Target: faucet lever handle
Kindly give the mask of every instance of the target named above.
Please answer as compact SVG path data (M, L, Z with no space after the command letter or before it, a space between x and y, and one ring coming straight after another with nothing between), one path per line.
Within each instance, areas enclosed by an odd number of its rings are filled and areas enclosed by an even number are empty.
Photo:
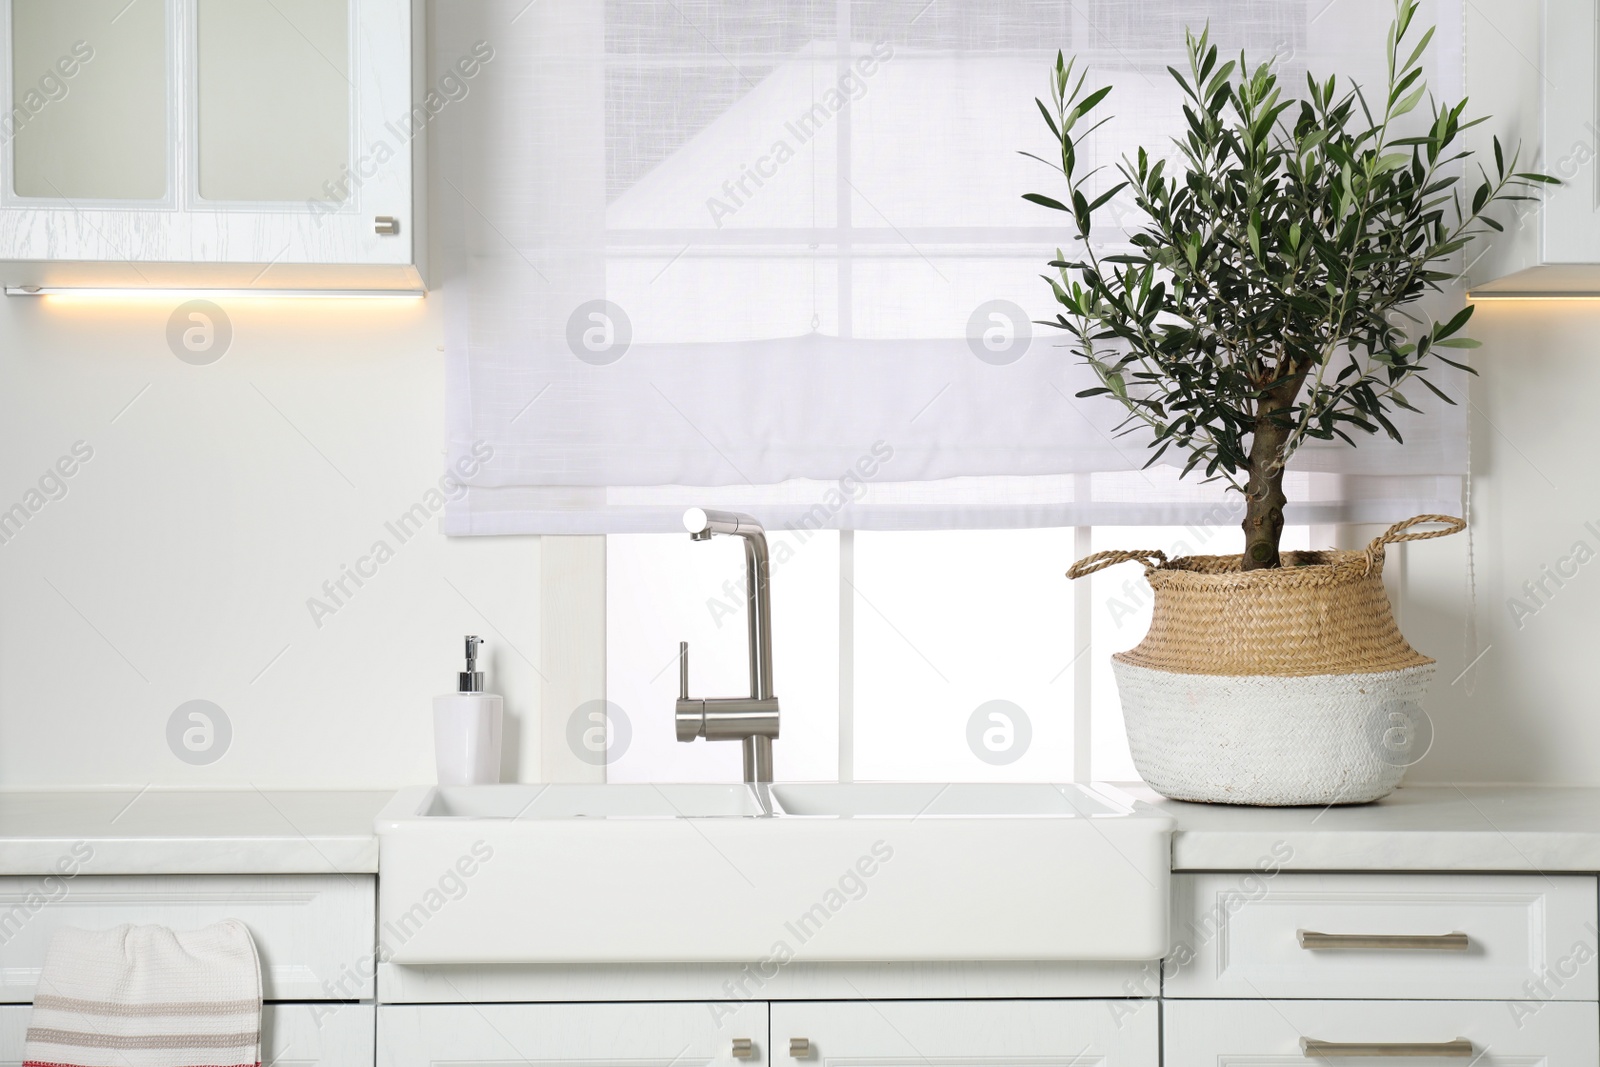
M689 700L688 661L688 641L679 641L679 699L684 700Z

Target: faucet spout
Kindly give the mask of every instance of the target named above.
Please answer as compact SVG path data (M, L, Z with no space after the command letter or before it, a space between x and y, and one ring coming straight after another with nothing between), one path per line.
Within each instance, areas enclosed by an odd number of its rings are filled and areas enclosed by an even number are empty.
M692 540L705 541L716 535L738 536L743 540L746 565L747 637L750 689L749 698L695 700L688 697L687 668L687 643L680 643L680 694L676 710L676 732L680 742L702 737L713 739L741 739L744 749L744 776L747 783L772 782L772 740L778 736L779 710L772 683L770 587L770 561L763 526L753 518L743 514L691 508L685 513L684 522Z

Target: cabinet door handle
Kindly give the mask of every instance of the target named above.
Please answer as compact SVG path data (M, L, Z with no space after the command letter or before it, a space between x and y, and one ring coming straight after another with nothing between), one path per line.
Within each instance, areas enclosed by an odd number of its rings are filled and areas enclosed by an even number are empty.
M1302 1037L1300 1043L1302 1053L1305 1058L1325 1059L1346 1057L1391 1058L1424 1057L1447 1058L1471 1058L1475 1052L1471 1040L1459 1038L1447 1042L1427 1043L1384 1042L1358 1043L1331 1042Z
M1299 946L1306 950L1353 949L1455 951L1467 951L1470 945L1468 935L1458 932L1436 935L1336 934L1299 930L1297 934Z
M735 1038L732 1040L731 1057L738 1059L749 1059L753 1057L753 1041L749 1038Z
M808 1038L800 1037L791 1037L789 1045L789 1057L799 1059L808 1058L811 1053L811 1046Z
M395 216L375 216L374 221L374 232L378 235L397 235L400 231L400 222Z

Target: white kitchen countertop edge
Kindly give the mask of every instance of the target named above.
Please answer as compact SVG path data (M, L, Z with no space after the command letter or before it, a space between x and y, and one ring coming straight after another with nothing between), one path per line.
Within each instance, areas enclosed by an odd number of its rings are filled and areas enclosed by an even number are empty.
M1332 808L1255 808L1181 803L1162 799L1141 783L1120 787L1174 817L1173 871L1249 870L1271 865L1281 870L1372 871L1600 872L1600 788L1478 785L1408 787L1375 804ZM77 869L84 874L370 874L378 872L379 844L373 820L393 795L391 791L105 791L0 793L0 876L53 874L63 859L86 846L93 855Z
M0 875L43 875L59 873L69 863L76 874L105 875L248 874L376 874L379 843L374 828L375 815L394 793L385 791L143 790L85 790L77 791L0 793Z
M1173 871L1248 870L1272 866L1282 870L1360 871L1600 872L1600 788L1499 785L1422 785L1404 788L1373 804L1322 808L1260 808L1186 803L1166 800L1141 784L1122 788L1174 817Z

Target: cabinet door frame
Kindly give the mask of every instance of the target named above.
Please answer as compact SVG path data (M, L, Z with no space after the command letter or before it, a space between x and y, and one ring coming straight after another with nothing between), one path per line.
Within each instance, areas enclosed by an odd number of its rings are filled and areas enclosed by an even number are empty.
M427 122L408 121L422 99L424 0L350 0L348 71L352 82L349 165L356 172L344 201L224 202L201 199L198 182L197 0L161 0L167 21L167 193L160 200L121 200L20 197L14 191L14 136L0 145L0 260L43 260L120 263L132 268L131 284L139 284L138 266L148 263L250 263L265 267L256 284L270 287L272 265L363 264L400 267L414 263L422 244L420 169ZM0 101L11 114L14 90L11 24L13 0L0 0ZM398 234L378 234L374 226L378 215L399 219ZM329 181L340 183L346 175L329 174Z

